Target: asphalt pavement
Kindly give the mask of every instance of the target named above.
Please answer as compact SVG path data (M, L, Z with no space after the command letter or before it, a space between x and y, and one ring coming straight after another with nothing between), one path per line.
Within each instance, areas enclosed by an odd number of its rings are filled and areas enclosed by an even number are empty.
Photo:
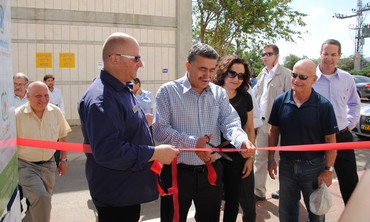
M93 222L97 221L97 213L91 200L85 175L85 155L81 153L69 153L69 169L67 175L63 177L56 176L56 185L54 189L54 194L52 198L52 203L51 222ZM257 222L275 222L279 221L278 216L278 200L271 198L271 193L278 190L278 182L268 178L267 183L267 187L268 193L266 201L260 201L256 203L257 217ZM340 194L338 182L335 177L332 185L329 188L332 194L333 200L333 205L326 217L326 222L331 222L338 221L341 214L344 209L344 205ZM148 203L142 205L141 216L141 221L154 222L159 221L159 198L158 200ZM361 150L356 150L356 155L360 180L363 173L366 162L370 154L370 150L363 149ZM80 126L73 126L72 131L68 136L68 141L75 143L82 143L82 138ZM307 215L303 201L301 202L300 215L300 221L307 221ZM195 221L193 217L194 215L194 209L192 208L189 213L188 218L189 222ZM237 221L241 222L241 214L239 213ZM222 211L220 220L222 222Z

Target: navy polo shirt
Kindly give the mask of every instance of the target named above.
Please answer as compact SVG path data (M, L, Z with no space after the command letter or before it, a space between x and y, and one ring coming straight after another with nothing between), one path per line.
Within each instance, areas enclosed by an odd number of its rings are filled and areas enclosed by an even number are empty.
M273 105L269 121L270 124L279 127L281 138L281 146L313 144L320 144L325 143L325 135L329 135L338 132L337 122L332 105L328 100L316 92L312 88L312 92L309 99L299 107L295 103L292 96L293 91L291 90L277 97ZM281 151L279 155L283 158L291 159L310 160L324 155L324 151Z

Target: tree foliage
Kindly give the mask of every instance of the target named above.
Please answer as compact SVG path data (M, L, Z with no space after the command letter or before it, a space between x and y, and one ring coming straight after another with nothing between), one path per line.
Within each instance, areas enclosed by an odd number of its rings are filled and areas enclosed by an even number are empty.
M293 70L293 67L296 62L302 59L302 58L299 57L295 55L291 54L287 56L284 59L284 65L283 63L284 67L285 67L291 70Z
M341 58L339 62L338 63L337 67L341 69L346 71L350 71L354 69L354 56L352 55L353 56L345 57Z
M293 0L199 0L193 0L193 41L207 43L216 49L220 55L225 55L230 53L252 51L260 48L265 44L275 42L280 39L288 41L294 42L293 37L301 38L302 32L297 29L306 25L302 18L306 15L290 8L289 3Z

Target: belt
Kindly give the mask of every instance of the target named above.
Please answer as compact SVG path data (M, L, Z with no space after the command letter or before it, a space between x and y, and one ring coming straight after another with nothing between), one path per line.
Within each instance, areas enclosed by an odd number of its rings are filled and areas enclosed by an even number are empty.
M177 165L179 169L182 169L195 172L196 173L206 173L207 171L207 166L205 165L189 165L180 163L180 164ZM219 160L217 160L211 164L214 168L217 164Z
M37 162L30 162L37 165L41 165L49 162L51 161L39 161Z
M317 160L324 159L324 156L318 156L311 159L300 159L285 157L281 157L280 155L280 159L283 160L285 160L294 162L303 163L308 163L312 161Z
M46 161L42 161L30 162L37 165L42 165L46 163L53 162L54 162L54 158L52 156L52 158Z
M345 133L349 131L348 127L345 127L345 128L341 130L336 134L340 134Z

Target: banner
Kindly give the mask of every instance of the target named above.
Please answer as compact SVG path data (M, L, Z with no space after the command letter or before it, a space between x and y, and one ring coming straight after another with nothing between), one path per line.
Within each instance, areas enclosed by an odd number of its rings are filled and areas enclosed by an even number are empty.
M0 138L1 141L8 141L5 148L0 150L0 218L4 218L4 221L16 221L10 218L17 218L13 215L20 215L19 208L12 208L14 206L19 205L19 197L17 204L13 205L14 201L13 194L15 195L18 182L18 168L16 152L16 142L10 138L16 138L14 108L14 94L12 74L11 34L11 14L10 0L0 0L0 78L0 131L1 129ZM13 212L13 209L18 209L17 212Z

